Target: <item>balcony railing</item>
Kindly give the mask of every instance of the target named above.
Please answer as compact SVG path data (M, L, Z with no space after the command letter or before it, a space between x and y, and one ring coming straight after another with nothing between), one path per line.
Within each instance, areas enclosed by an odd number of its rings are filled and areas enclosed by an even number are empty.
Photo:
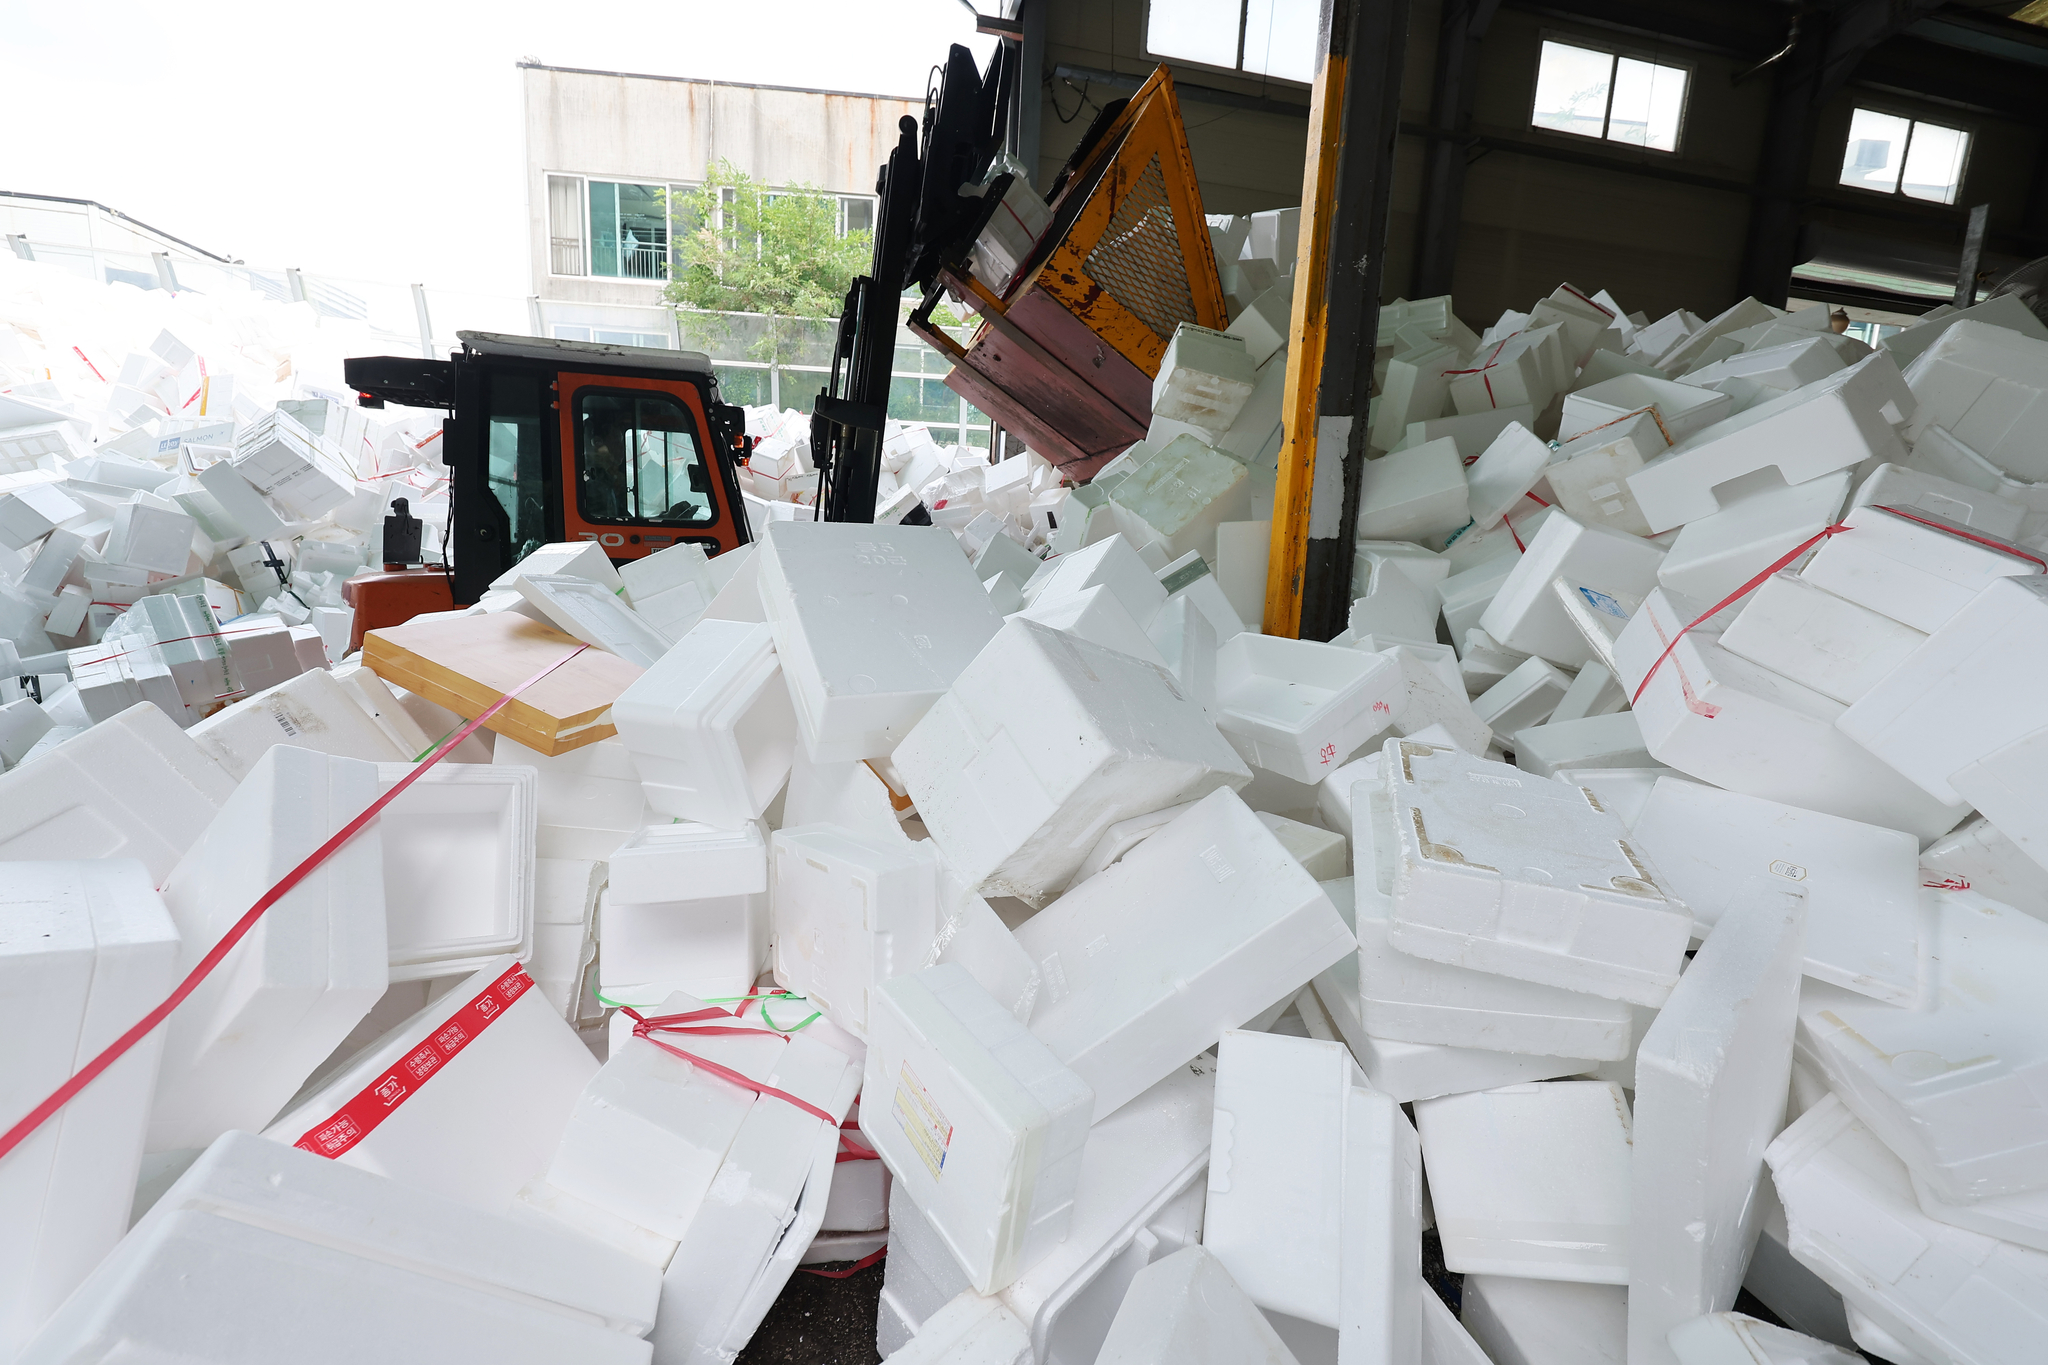
M551 237L550 242L550 270L553 275L580 276L585 274L582 241L578 238Z

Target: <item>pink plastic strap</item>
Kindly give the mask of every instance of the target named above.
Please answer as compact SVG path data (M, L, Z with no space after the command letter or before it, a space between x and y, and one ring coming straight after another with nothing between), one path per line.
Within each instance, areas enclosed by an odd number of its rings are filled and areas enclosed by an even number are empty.
M760 1029L722 1026L699 1022L713 1018L729 1019L737 1017L714 1007L676 1015L646 1017L630 1007L621 1007L623 1013L635 1021L634 1035L679 1058L688 1061L713 1075L757 1094L781 1099L837 1128L839 1120L824 1110L792 1094L756 1081L743 1074L655 1038L654 1033L720 1035L741 1035L778 1038L786 1042L790 1035Z

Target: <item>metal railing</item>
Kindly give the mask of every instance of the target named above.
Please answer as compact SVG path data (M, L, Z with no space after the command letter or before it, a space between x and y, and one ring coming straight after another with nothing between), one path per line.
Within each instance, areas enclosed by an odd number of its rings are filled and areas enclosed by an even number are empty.
M553 275L583 276L586 272L583 256L583 246L580 238L550 237L550 270Z

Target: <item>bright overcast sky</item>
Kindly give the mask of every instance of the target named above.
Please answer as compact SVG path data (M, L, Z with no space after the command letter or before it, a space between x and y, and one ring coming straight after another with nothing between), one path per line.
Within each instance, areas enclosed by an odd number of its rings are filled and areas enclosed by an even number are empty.
M520 90L515 61L529 57L553 65L915 96L951 42L966 42L984 63L994 39L979 39L960 0L687 0L677 4L591 5L372 0L340 6L255 3L168 4L110 0L74 5L0 0L0 126L10 130L0 160L0 189L94 199L203 248L259 265L373 280L517 295L528 293Z

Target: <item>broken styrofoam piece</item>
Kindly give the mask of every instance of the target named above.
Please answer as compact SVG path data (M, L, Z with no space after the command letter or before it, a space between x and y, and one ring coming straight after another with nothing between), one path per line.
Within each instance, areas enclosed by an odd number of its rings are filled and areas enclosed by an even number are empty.
M2028 481L2048 480L2048 463L2036 449L2043 392L2048 388L2048 341L1984 321L1956 320L1908 365L1905 382L1917 404L1904 434L1916 442L1929 427L1938 426L2009 475Z
M679 542L655 553L627 562L616 570L633 611L668 640L680 640L703 616L717 594L717 582L703 546L694 542Z
M1047 1365L1093 1365L1110 1325L1110 1305L1122 1298L1132 1275L1143 1266L1199 1242L1212 1121L1213 1059L1205 1055L1174 1069L1166 1078L1089 1130L1067 1236L999 1295L1006 1306L1028 1325L1036 1359ZM891 1194L889 1258L876 1335L884 1352L896 1348L951 1297L968 1289L966 1273L914 1204L897 1189Z
M624 587L618 571L614 568L603 546L593 539L542 544L489 584L491 590L514 590L521 575L570 575L582 578L611 592Z
M1666 552L1652 542L1604 527L1583 525L1553 512L1528 542L1528 550L1512 566L1476 623L1503 646L1566 667L1576 667L1592 657L1586 642L1551 589L1551 582L1560 576L1609 594L1640 595L1653 587Z
M1914 396L1888 356L1873 355L1848 368L1715 424L1650 462L1627 480L1654 534L1712 514L1720 505L1715 488L1765 467L1776 467L1786 484L1796 485L1868 460L1897 463L1905 458L1899 432L1914 415Z
M1368 550L1358 551L1352 586L1353 599L1348 618L1348 628L1353 636L1393 637L1423 643L1434 641L1436 622L1442 602L1435 585L1418 582L1404 566L1401 558Z
M2048 925L1974 893L1928 890L1922 924L1932 989L1919 1009L1893 1008L1811 981L1801 997L1800 1055L1939 1199L1958 1203L2048 1188L2048 1135L2027 1119L2032 1074L2039 1069L2042 1046L2032 1002L2043 959L2048 957Z
M1381 764L1392 829L1385 842L1394 863L1389 943L1402 952L1565 989L1652 1006L1661 1005L1678 977L1693 916L1664 886L1633 847L1619 819L1601 809L1586 793L1446 748L1390 739Z
M0 1113L10 1123L41 1096L55 1090L134 1024L174 983L180 935L142 864L129 857L61 862L9 861L0 894L0 1024L16 1042L0 1061L0 1088L8 1097ZM0 1241L0 1351L17 1352L120 1239L128 1224L130 1194L141 1156L164 1034L155 1030L0 1163L0 1221L14 1231Z
M613 720L644 784L648 805L678 819L735 829L762 815L785 782L797 744L797 717L767 625L705 618L620 695L612 709Z
M1929 1220L1916 1206L1905 1166L1835 1096L1813 1107L1774 1141L1766 1154L1787 1217L1793 1253L1887 1335L1929 1359L2020 1363L2033 1357L2048 1322L2048 1254Z
M1356 946L1324 893L1236 794L1222 789L1205 796L1107 870L1074 887L1017 929L1018 940L1040 966L1046 983L1031 1029L1094 1090L1097 1117L1112 1113L1185 1060L1280 997L1291 993Z
M1926 639L1926 634L1826 590L1807 577L1783 571L1760 584L1721 637L1723 649L1846 705L1854 704Z
M167 1027L146 1145L154 1152L206 1146L228 1129L257 1129L271 1118L383 994L388 982L382 838L365 831L328 857L256 923L223 968L203 981L172 1016ZM282 746L261 758L163 884L164 899L182 938L178 968L189 972L268 890L373 802L379 775L372 765Z
M1406 699L1400 668L1391 660L1330 644L1246 632L1223 644L1217 656L1218 725L1247 763L1303 783L1320 781L1370 738L1398 718L1395 707Z
M2041 660L2048 657L2048 577L2033 576L1994 580L1937 629L1906 659L1834 720L1842 733L1937 800L1956 804L1968 798L1949 781L1954 774L2040 727L2026 701Z
M1527 1084L1418 1102L1415 1109L1434 1210L1448 1268L1467 1274L1523 1276L1622 1286L1629 1278L1630 1162L1631 1118L1620 1087L1608 1082L1566 1081Z
M1626 1365L1626 1291L1618 1286L1530 1278L1514 1275L1468 1275L1463 1282L1462 1323L1494 1365Z
M511 586L553 625L576 638L612 653L643 668L651 667L667 650L671 641L654 627L641 619L619 594L576 574L547 575L520 572Z
M1639 1044L1634 1071L1629 1258L1629 1328L1631 1356L1643 1362L1678 1364L1667 1341L1673 1330L1701 1314L1733 1307L1757 1232L1764 1149L1781 1128L1800 988L1805 911L1800 893L1751 878L1741 902L1728 907Z
M896 527L884 532L854 524L779 522L770 527L760 552L760 593L806 749L815 762L886 757L1003 624L951 535L936 527Z
M1448 436L1392 452L1366 463L1361 475L1357 533L1362 539L1423 540L1450 535L1472 519L1464 467L1457 444Z
M1031 1342L1025 1326L999 1299L964 1291L925 1321L913 1339L886 1358L897 1365L1032 1365Z
M589 991L596 954L596 915L605 873L605 863L593 860L537 858L535 862L534 946L526 964L536 986L573 1027L595 1019L603 1010Z
M931 849L888 840L829 824L778 829L771 843L769 893L777 983L805 997L833 1023L864 1039L879 988L889 979L917 970L925 961L940 928L936 858Z
M979 892L1041 900L1066 886L1103 829L1120 820L1246 783L1251 775L1194 700L1186 697L1159 667L1026 620L1009 621L899 745L893 759L926 826L954 869Z
M471 971L508 952L523 958L532 950L537 777L531 768L447 763L420 775L379 817L383 894L392 980L427 979ZM411 764L377 764L378 788L387 792L414 771Z
M1673 1328L1667 1337L1669 1354L1681 1365L1857 1365L1865 1359L1821 1340L1736 1312L1709 1313Z
M567 1359L621 1365L646 1361L658 1285L653 1271L606 1247L521 1226L496 1211L481 1212L242 1133L229 1133L209 1148L168 1190L20 1358L37 1362L100 1360L135 1351L147 1356L254 1364L284 1353L307 1361L343 1361L402 1351L443 1359L483 1350L494 1360L535 1363Z
M947 1244L978 1293L994 1293L1006 1287L1066 1234L1094 1100L1086 1084L957 965L940 965L881 984L870 1018L864 1088L879 1103L890 1103L894 1121L874 1126L869 1135L898 1184Z
M1648 594L1615 641L1615 674L1632 693L1632 715L1639 724L1646 749L1657 760L1689 776L1745 794L1932 838L1947 832L1967 813L1964 804L1939 800L1875 756L1836 726L1847 708L1817 692L1753 664L1720 647L1718 630L1710 623L1680 634L1699 614L1698 608L1676 604L1660 589ZM1652 664L1669 649L1668 655L1644 684Z
M545 1169L579 1096L599 1065L576 1033L541 995L515 959L507 955L474 972L305 1091L263 1131L263 1136L492 1213L503 1211L535 1173Z
M1152 414L1196 425L1218 436L1229 428L1252 391L1257 365L1242 337L1183 322L1177 327L1160 359L1153 383Z
M1708 937L1725 913L1771 886L1806 895L1804 974L1888 1003L1910 1006L1921 998L1918 846L1911 834L1690 782L1661 778L1631 828L1633 837L1677 895L1692 909L1699 934Z
M1144 1267L1132 1279L1097 1358L1100 1365L1297 1365L1297 1359L1221 1261L1206 1247L1193 1245Z
M2048 921L2048 870L1989 821L1978 816L1922 850L1921 867L1929 882L1976 890L1988 898L2012 906L2036 918Z

